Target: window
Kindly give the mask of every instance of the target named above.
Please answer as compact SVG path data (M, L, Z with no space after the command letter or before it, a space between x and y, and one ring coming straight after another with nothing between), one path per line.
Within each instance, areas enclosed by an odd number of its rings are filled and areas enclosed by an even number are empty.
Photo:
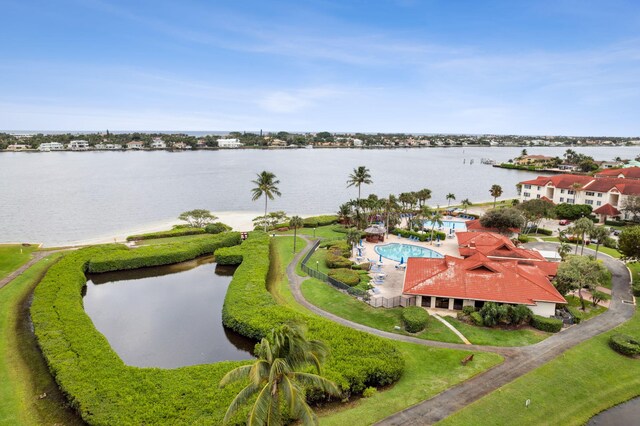
M436 297L436 308L447 309L449 308L449 298L446 298Z
M526 189L531 189L531 185L529 184L525 184L524 187Z
M560 192L563 194L565 193L565 190L563 189L562 188Z
M602 202L601 201L597 201L596 204L597 206L601 206Z
M523 195L525 197L530 197L530 193L528 192L524 192Z
M600 198L604 195L602 193L598 193L597 196L598 197Z
M422 296L421 301L421 306L423 307L427 307L427 308L431 307L431 296Z
M477 299L474 303L475 308L477 309L481 309L483 307L485 302L483 301L479 301Z
M575 191L573 190L568 190L568 194L571 195L575 193Z
M539 186L537 186L537 190L540 190L542 188Z
M586 192L586 196L593 196L596 194L593 192Z
M463 306L463 299L454 299L454 303L453 308L455 310L462 310Z
M540 194L536 194L538 195L535 197L539 199L541 197Z
M574 199L569 199L568 197L567 202L569 204L573 204L575 203Z
M560 197L560 201L561 203L564 202L564 197Z
M585 200L585 204L589 205L593 205L593 200Z

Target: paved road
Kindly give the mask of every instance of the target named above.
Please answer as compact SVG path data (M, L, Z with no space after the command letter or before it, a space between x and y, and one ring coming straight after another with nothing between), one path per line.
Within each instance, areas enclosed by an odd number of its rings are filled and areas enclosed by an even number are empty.
M401 411L379 422L378 425L429 425L441 420L491 392L553 359L568 349L603 332L610 330L631 318L635 310L631 293L630 276L627 268L622 262L605 255L599 256L612 273L612 300L609 310L597 317L556 334L534 345L523 347L495 347L457 344L429 341L382 331L349 321L322 310L306 301L302 295L300 285L307 278L298 276L295 271L295 267L312 245L308 246L294 258L287 268L287 273L294 298L301 304L317 314L349 327L390 339L435 347L498 353L505 357L505 362L479 375L414 406ZM529 243L527 247L547 250L556 250L557 243ZM595 254L592 250L586 249L591 254Z

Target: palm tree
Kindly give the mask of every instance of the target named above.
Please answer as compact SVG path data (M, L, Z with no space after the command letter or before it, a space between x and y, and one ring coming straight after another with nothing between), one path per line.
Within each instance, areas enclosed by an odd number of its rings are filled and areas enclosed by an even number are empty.
M433 246L433 242L434 238L433 237L435 226L441 227L443 224L443 216L440 211L439 206L438 207L433 214L430 219L431 221L431 243Z
M294 229L294 236L293 253L297 252L296 251L297 232L297 228L299 228L303 226L303 220L301 217L297 216L292 216L289 222L289 227Z
M427 201L431 198L431 190L427 188L425 188L420 190L415 193L420 207Z
M500 196L502 195L503 191L502 187L499 185L495 184L494 183L490 189L490 193L491 195L494 199L494 209L496 206L496 199Z
M231 418L254 394L259 394L249 414L247 425L263 425L278 426L283 423L281 408L285 405L288 410L287 414L301 420L304 425L318 425L318 419L305 400L305 388L314 388L333 396L339 396L340 392L336 384L321 376L321 364L329 351L322 342L306 340L303 328L298 325L285 325L277 330L272 330L270 338L263 338L256 350L257 360L251 365L242 366L228 372L221 380L220 387L239 380L249 379L249 384L241 390L231 403L223 420L226 425ZM302 372L313 366L317 374Z
M456 198L454 194L453 193L448 193L446 196L447 201L448 199L448 207L450 207L451 200L455 200Z
M349 175L349 179L347 181L347 187L356 186L358 189L358 200L360 199L361 193L361 184L371 184L372 182L370 172L368 168L364 166L359 166L358 168L354 169L352 174Z
M417 214L417 218L416 219L420 221L422 223L420 227L420 231L424 230L424 221L430 219L432 215L433 211L432 210L429 206L425 205L420 208L420 209Z
M577 220L573 225L573 230L575 235L580 237L582 246L581 249L581 256L583 253L585 242L585 238L586 234L590 233L593 227L593 222L588 218L583 217ZM577 247L578 243L576 240L576 250L575 254L577 254Z
M469 206L473 205L467 197L466 199L462 200L462 206L465 212L466 213Z
M360 240L361 236L362 235L360 231L356 229L350 229L347 233L346 235L347 241L350 245L352 252L354 247L355 246L356 246Z
M267 212L267 203L269 199L274 200L274 195L281 196L281 194L277 186L280 182L276 178L275 174L266 171L257 174L257 179L252 181L256 186L251 190L253 194L252 200L255 201L264 195L265 199L265 210L264 215L266 218ZM267 224L265 220L264 231L267 232Z
M602 244L607 237L608 237L609 233L608 229L603 226L593 226L589 232L589 236L591 240L596 240L596 251L595 258L597 259L600 244Z
M571 250L570 244L569 244L565 242L561 241L560 245L558 246L557 250L562 260L564 260Z
M352 206L351 204L347 202L340 205L337 213L339 222L348 225L350 224L352 212Z

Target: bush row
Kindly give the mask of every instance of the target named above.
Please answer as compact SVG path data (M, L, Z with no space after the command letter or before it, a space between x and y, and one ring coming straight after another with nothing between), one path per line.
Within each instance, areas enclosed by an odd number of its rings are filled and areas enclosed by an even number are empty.
M558 332L562 329L563 321L558 319L552 318L548 318L536 315L532 316L530 324L535 328L539 330L554 333Z
M325 226L333 224L336 224L338 220L338 216L334 215L322 215L309 217L303 219L303 226L307 228L313 228L321 226Z
M341 268L350 268L353 262L347 258L341 255L341 250L336 250L329 249L325 257L325 263L327 267L332 269Z
M206 225L205 229L205 233L206 232L210 234L218 234L224 232L231 231L232 227L221 222L217 222Z
M634 280L632 284L632 292L634 296L639 297L640 297L640 281L636 280Z
M335 269L328 270L328 276L345 284L351 287L357 286L361 282L360 275L357 271L351 269L343 268L339 268Z
M397 228L393 230L393 234L399 235L407 239L409 236L416 237L421 241L425 241L431 238L431 232L430 230L425 233L421 233L413 231L402 229ZM434 229L433 236L434 240L438 238L442 241L442 240L446 239L446 235L444 232L436 231Z
M116 246L117 249L106 252L101 256L93 258L87 263L86 271L93 273L97 273L162 265L180 262L208 254L213 254L218 248L240 244L240 234L235 232L216 235L206 235L176 244L162 244L131 249L124 246Z
M137 241L151 239L167 238L172 237L184 236L202 234L206 232L204 228L198 228L188 227L184 228L182 227L166 231L162 231L158 232L141 234L128 236L126 239L128 241Z
M352 249L349 243L345 240L327 240L329 241L324 241L319 244L318 248L326 248L333 252L337 252L340 256L347 257L351 256L352 252Z
M35 290L31 311L35 334L51 372L59 386L67 396L71 406L79 412L85 422L92 425L133 424L221 424L226 409L243 385L239 383L220 389L217 384L228 371L247 362L226 362L173 369L127 367L112 349L104 336L98 332L84 310L81 293L86 281L84 273L88 264L92 262L98 264L101 258L120 259L124 252L145 258L151 248L143 247L131 251L120 245L106 245L82 249L68 254L50 269ZM210 250L210 242L205 239L197 243L203 246L200 250L186 250L193 254ZM243 424L248 410L244 411L232 420L232 424ZM185 243L170 243L175 250L184 252ZM226 235L207 237L228 243ZM127 267L131 263L129 258L124 261Z
M324 369L325 375L340 385L345 392L362 393L367 386L379 387L396 381L402 373L404 366L404 360L392 342L336 324L328 320L314 316L305 315L277 303L266 289L266 280L269 268L269 239L262 233L253 233L242 245L243 262L236 271L227 292L223 309L223 323L239 333L257 340L263 337L275 326L292 321L304 321L307 325L309 338L323 340L332 351Z
M548 229L533 226L526 229L527 234L528 233L535 233L543 235L550 236L553 234L553 231Z
M628 356L635 356L640 355L640 341L639 341L628 335L620 334L615 334L610 337L609 342L610 347L619 353Z
M429 314L426 310L420 307L416 306L407 307L401 310L401 317L406 331L412 333L416 333L421 331L425 329L428 323L429 318Z

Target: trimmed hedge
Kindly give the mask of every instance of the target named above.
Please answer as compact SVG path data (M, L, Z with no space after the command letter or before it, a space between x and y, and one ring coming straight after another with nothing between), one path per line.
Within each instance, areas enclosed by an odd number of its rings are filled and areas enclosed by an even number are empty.
M401 237L407 238L410 236L417 237L421 241L425 241L431 237L431 231L429 230L423 233L402 229L395 228L392 233L396 235L400 234ZM446 239L446 235L444 232L436 231L434 229L433 236L434 240L438 238L438 236L441 241Z
M345 284L351 287L357 286L361 282L360 275L357 271L349 269L343 268L336 269L332 269L328 272L328 276Z
M217 222L209 224L204 228L206 233L213 234L218 234L224 232L231 231L232 227L221 222Z
M221 265L237 265L241 264L243 260L242 251L239 246L235 246L231 247L224 247L217 249L214 253L215 258L217 263Z
M213 254L218 248L240 244L240 233L232 232L215 236L207 235L187 241L175 244L162 244L131 249L124 246L116 246L117 248L106 253L102 256L93 258L86 264L86 272L99 273L112 271L164 265L186 261L207 254Z
M334 215L322 215L309 217L303 219L303 227L307 228L311 228L330 225L338 223L338 216Z
M414 306L409 307L401 309L401 318L405 326L405 330L411 333L417 333L425 329L428 323L429 315L427 311L420 307Z
M634 296L639 297L640 297L640 281L636 281L634 280L632 284L632 292Z
M477 312L472 312L470 315L470 317L474 325L479 326L483 326L484 324L483 318L481 314L480 313L476 311Z
M554 333L558 332L562 329L563 321L558 319L552 318L548 318L536 315L533 315L531 319L530 325L535 328L539 330Z
M182 228L175 228L171 230L151 233L141 234L128 236L126 239L128 241L137 241L151 239L156 239L183 236L203 234L205 233L205 228L197 228L189 227L185 228L181 227Z
M329 249L325 257L325 262L327 267L332 269L343 268L350 268L353 263L352 261L344 257L339 254L341 252L335 252Z
M219 389L218 382L229 371L250 361L224 362L170 369L127 367L112 349L104 336L96 330L83 308L81 292L86 283L85 272L89 264L114 265L118 258L124 267L135 263L130 256L136 254L145 259L156 259L157 253L151 246L130 250L120 245L106 245L87 248L70 253L50 269L35 290L31 312L36 337L52 374L70 402L86 422L93 425L132 424L221 424L224 413L235 396L244 386L240 382ZM227 293L223 313L225 324L257 340L279 325L289 321L302 321L307 324L309 338L326 341L332 352L324 368L325 375L338 383L346 392L361 392L368 386L383 386L394 382L402 375L404 360L393 342L341 326L322 318L302 314L277 303L266 289L266 279L269 269L269 238L263 233L252 234L242 245L241 255L244 260L235 273ZM171 243L165 245L184 254L177 257L163 257L167 261L181 257L188 252L192 254L212 249L211 241L217 241L217 245L237 242L236 234L205 237L197 243ZM230 423L237 425L246 423L247 406ZM199 250L187 247L193 244L201 245ZM112 260L102 263L104 257Z
M609 345L612 349L621 354L628 356L636 356L640 355L640 341L628 335L618 334L613 334L609 339Z

